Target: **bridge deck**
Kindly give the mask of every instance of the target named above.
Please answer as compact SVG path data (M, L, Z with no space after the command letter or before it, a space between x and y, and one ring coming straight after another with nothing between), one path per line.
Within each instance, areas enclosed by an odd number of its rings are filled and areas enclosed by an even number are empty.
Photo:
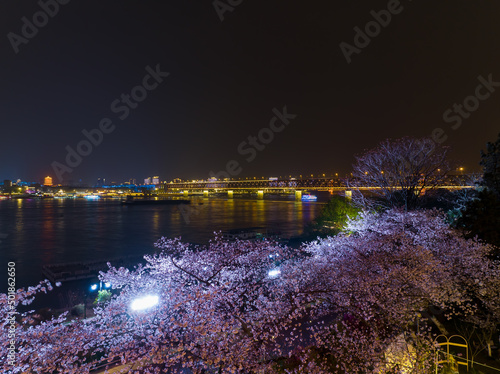
M233 191L238 192L257 192L255 191L292 193L290 192L307 190L320 191L343 191L353 189L353 187L346 186L338 179L319 179L281 180L238 180L181 182L175 183L173 182L161 184L160 189L164 192L179 192L183 191L194 192L202 191L215 192ZM453 189L473 188L473 186L465 186L450 180L439 188L454 190ZM361 190L372 190L381 187L357 187Z

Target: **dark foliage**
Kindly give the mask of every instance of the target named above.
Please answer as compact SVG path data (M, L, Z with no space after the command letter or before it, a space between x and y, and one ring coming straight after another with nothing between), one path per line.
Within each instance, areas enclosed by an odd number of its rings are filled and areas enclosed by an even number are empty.
M500 133L495 143L487 143L487 148L486 152L481 152L481 163L484 173L481 183L483 187L477 198L469 201L462 212L462 216L457 221L457 226L463 228L466 236L471 237L477 236L484 241L498 247L493 254L500 259Z

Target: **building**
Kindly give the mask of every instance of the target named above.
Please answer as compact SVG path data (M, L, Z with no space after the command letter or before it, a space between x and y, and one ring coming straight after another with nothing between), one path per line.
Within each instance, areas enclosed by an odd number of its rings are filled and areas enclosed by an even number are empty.
M152 180L152 184L155 185L159 185L160 183L160 181L159 176L154 176Z
M151 177L147 177L149 178L145 178L144 181L144 185L150 185L152 181L151 182Z
M45 177L44 181L44 185L47 186L51 186L53 185L53 181L51 177L50 176L46 176L48 177Z

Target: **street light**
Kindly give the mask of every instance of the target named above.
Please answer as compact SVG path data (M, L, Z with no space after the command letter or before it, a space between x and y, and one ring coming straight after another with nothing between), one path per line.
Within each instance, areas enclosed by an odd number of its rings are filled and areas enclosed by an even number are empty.
M92 291L96 291L98 287L99 287L99 291L101 291L103 287L102 288L103 284L101 280L99 283L99 286L97 284L93 284L90 286L90 290ZM105 288L108 289L111 287L111 283L109 282L105 282L104 285Z
M140 311L151 308L158 304L159 300L159 297L155 295L148 295L143 297L133 300L131 304L131 309L135 311Z

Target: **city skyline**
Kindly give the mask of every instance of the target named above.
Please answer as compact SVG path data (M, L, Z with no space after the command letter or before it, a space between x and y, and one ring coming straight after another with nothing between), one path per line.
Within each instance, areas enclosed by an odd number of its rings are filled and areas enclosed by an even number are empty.
M231 180L235 181L240 180L287 180L300 178L301 179L333 179L346 180L352 177L352 173L343 174L330 172L332 173L304 174L288 174L272 176L231 177L230 174L227 178L223 175L213 176L206 178L202 178L184 179L180 178L162 179L158 176L151 176L144 178L130 178L126 180L118 182L107 178L98 178L94 181L70 181L64 184L53 182L54 178L50 175L45 176L41 181L27 180L23 180L19 178L10 179L0 178L0 184L5 185L6 181L14 184L31 185L38 184L46 186L78 186L99 187L121 185L158 185L163 183L188 182L194 182L216 180L220 181L225 180ZM448 173L450 176L457 175L479 175L478 171L466 171L464 167L460 166L451 169ZM144 183L140 183L142 179Z

